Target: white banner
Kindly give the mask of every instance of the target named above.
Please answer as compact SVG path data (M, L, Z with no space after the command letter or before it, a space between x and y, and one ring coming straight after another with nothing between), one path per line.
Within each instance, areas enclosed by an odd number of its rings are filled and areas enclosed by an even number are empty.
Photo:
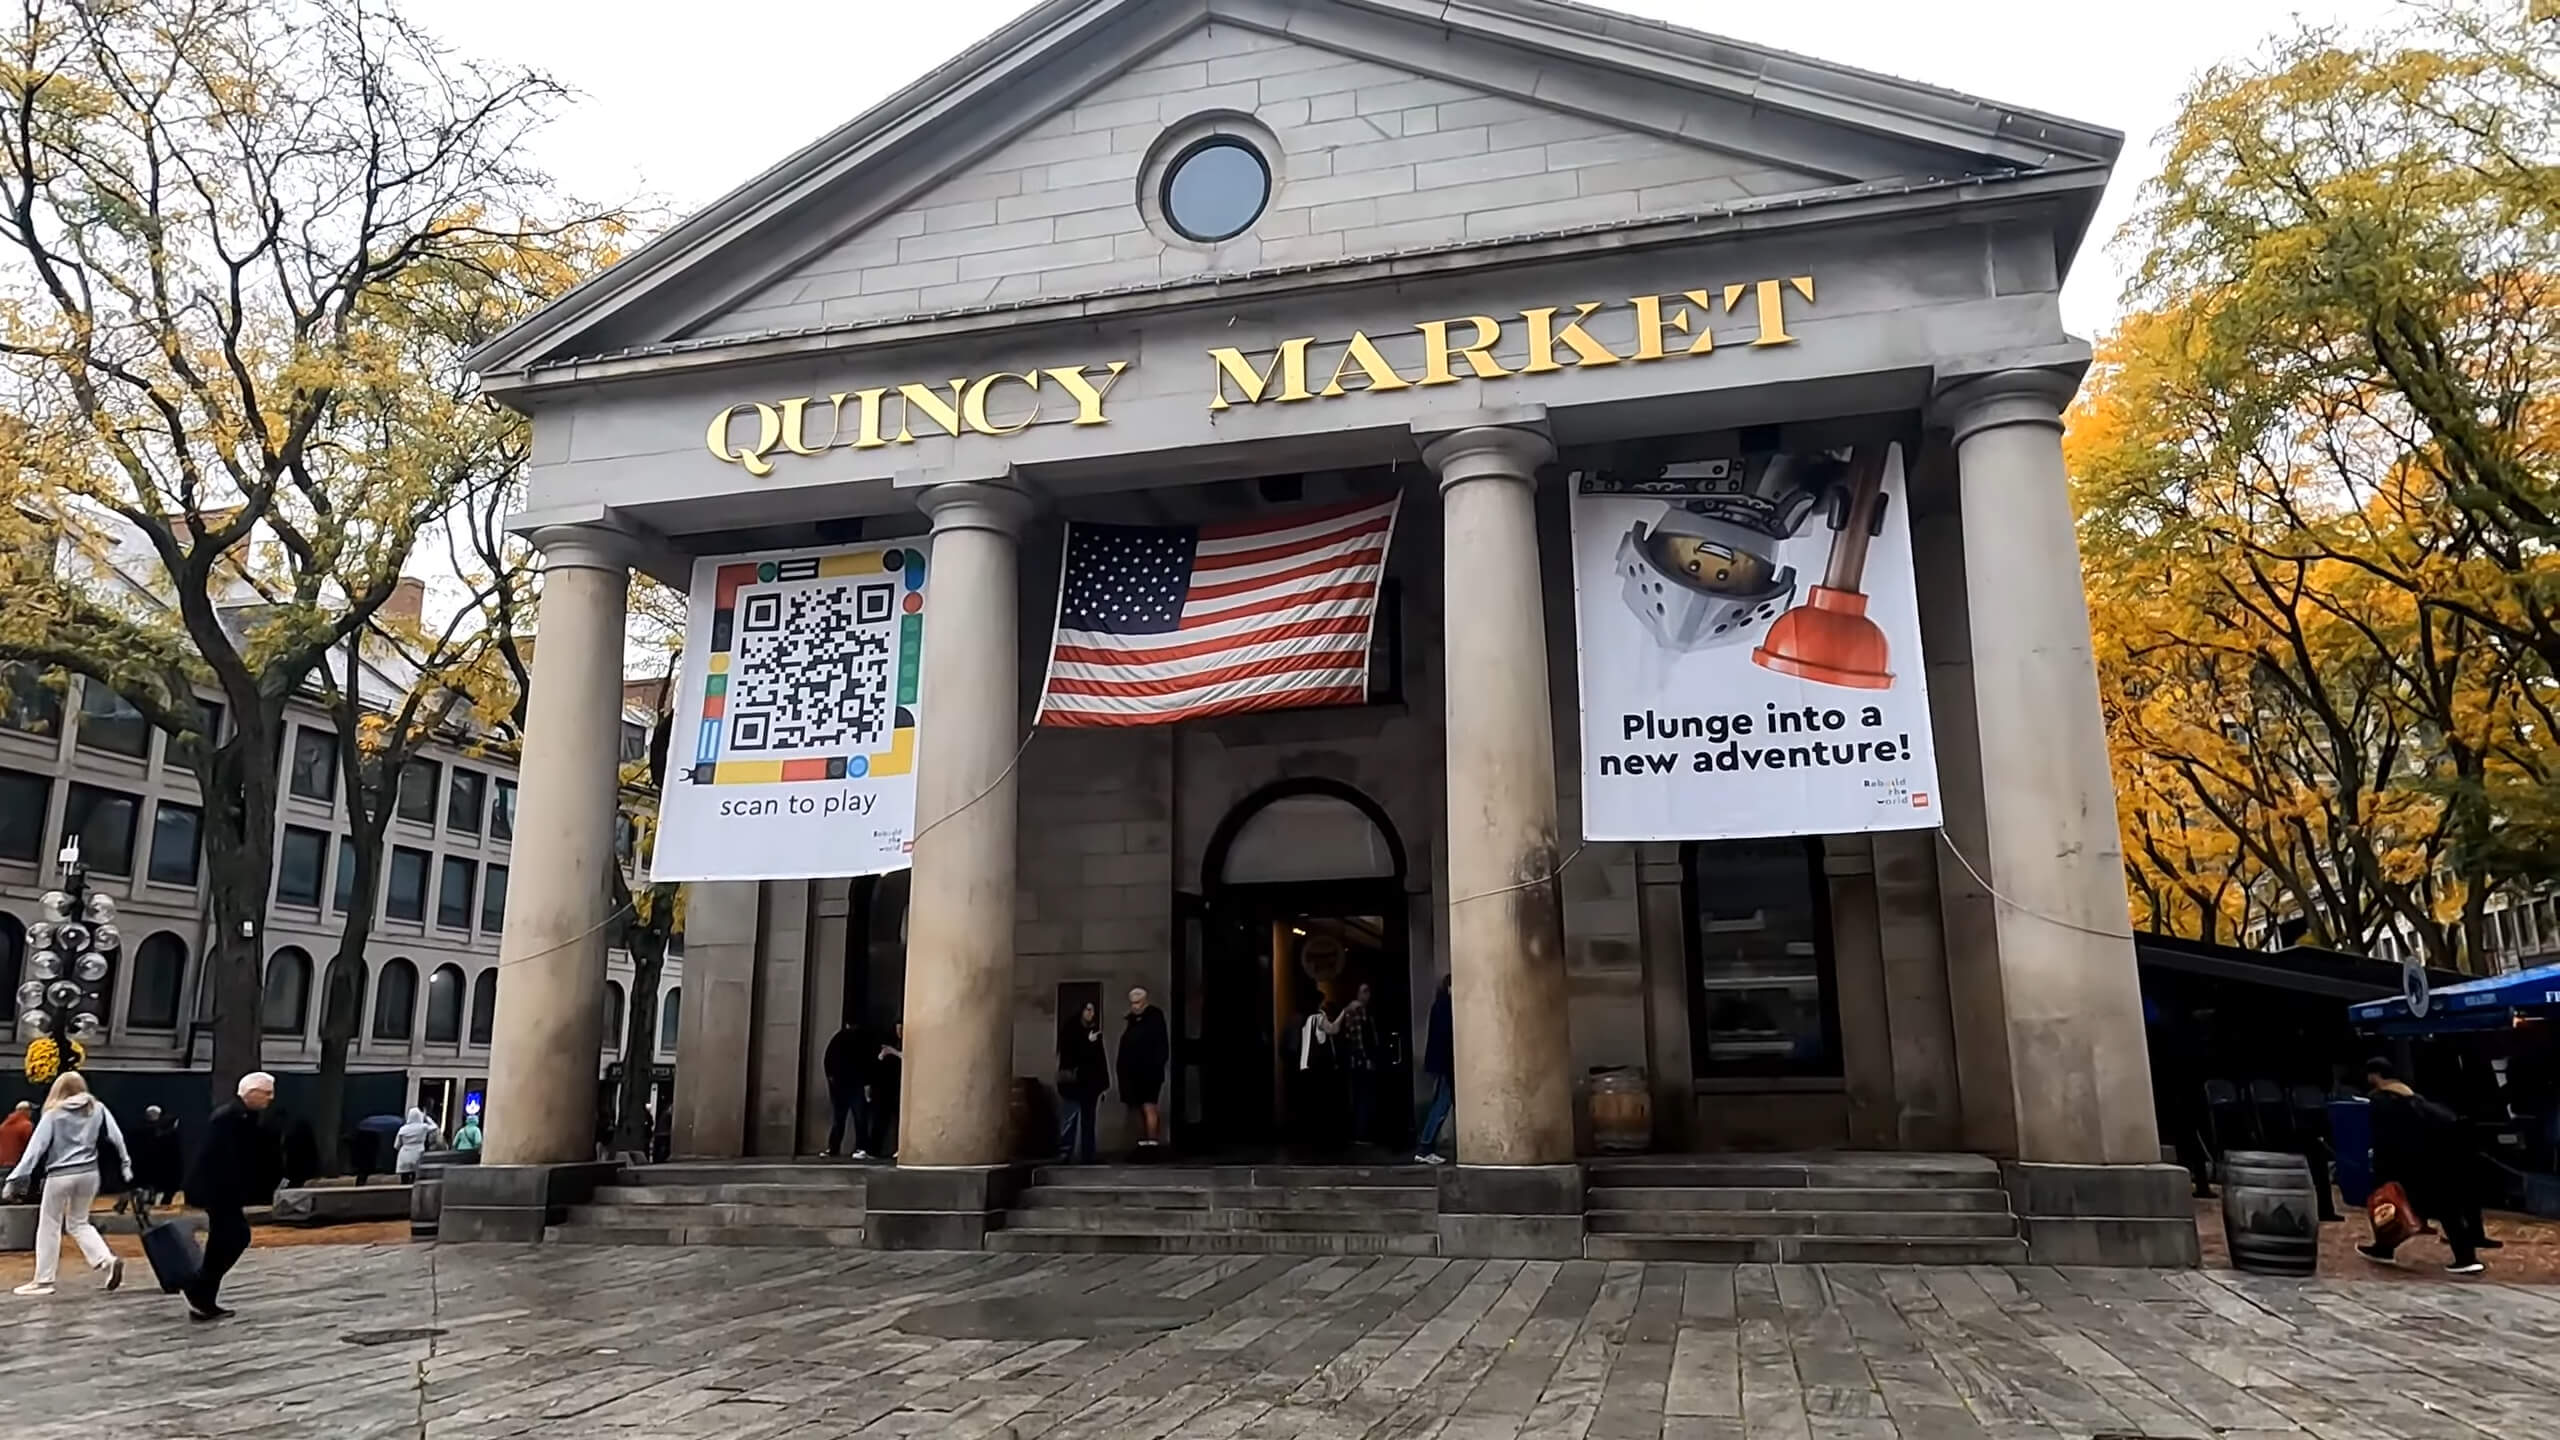
M659 880L749 880L850 876L904 869L909 863L914 805L913 765L921 710L918 693L927 553L920 542L890 542L699 559L694 570L683 664L651 876Z
M1581 708L1583 831L1586 840L1714 839L1935 827L1940 810L1921 653L1901 446L1876 444L1836 453L1768 453L1674 464L1659 472L1579 474L1572 509Z

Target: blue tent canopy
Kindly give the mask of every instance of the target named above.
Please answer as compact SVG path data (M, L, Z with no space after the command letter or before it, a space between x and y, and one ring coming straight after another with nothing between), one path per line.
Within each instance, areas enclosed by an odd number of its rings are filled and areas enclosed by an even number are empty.
M2350 1005L2351 1020L2361 1026L2379 1026L2397 1034L2506 1027L2517 1013L2560 1013L2560 964L2552 964L2502 976L2465 982L2433 991L2425 1017L2414 1016L2406 995Z

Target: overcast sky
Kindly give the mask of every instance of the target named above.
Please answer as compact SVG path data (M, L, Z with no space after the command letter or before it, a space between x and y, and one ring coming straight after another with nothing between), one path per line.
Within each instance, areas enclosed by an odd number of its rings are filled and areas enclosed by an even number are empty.
M952 55L1027 7L1026 0L486 0L435 0L414 10L465 54L542 68L581 94L543 140L539 158L581 198L612 200L640 195L681 213L700 207ZM2213 60L2248 53L2297 18L2368 23L2388 12L2388 0L2163 0L2078 8L2055 0L1789 0L1747 5L1688 0L1606 0L1616 9L2120 129L2129 142L2098 224L2063 296L2067 322L2086 335L2102 330L2116 310L2124 265L2106 246L2156 164L2151 138L2168 123L2189 80Z

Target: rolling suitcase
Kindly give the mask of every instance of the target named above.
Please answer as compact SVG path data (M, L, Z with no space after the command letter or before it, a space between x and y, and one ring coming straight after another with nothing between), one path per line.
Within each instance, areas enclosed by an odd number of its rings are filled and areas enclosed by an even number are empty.
M164 1293L177 1293L195 1280L202 1267L202 1253L195 1231L176 1221L153 1223L147 1205L137 1196L135 1205L137 1225L141 1235L144 1252Z

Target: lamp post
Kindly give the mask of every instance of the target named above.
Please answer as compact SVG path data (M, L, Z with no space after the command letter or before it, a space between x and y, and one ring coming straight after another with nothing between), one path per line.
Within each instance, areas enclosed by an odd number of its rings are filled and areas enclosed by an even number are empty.
M104 1035L100 1014L107 1004L101 986L111 972L111 958L121 946L113 898L88 891L78 837L71 836L60 851L61 888L47 892L39 901L43 918L28 928L28 977L15 992L21 1028L39 1038L53 1041L56 1072L77 1068L81 1049Z

